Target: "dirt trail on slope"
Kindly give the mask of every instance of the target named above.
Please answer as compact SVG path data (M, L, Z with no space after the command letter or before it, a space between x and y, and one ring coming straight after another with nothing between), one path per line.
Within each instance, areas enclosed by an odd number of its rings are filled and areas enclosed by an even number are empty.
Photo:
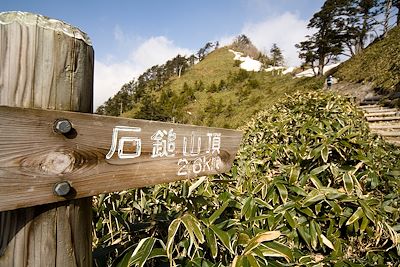
M354 84L345 82L341 82L333 85L331 90L339 93L339 94L354 98L363 112L371 131L372 132L382 136L387 142L400 146L400 110L397 108L392 108L386 107L379 103L380 99L384 96L377 95L374 90L371 84Z
M344 82L340 82L333 85L331 90L337 92L342 95L355 98L358 104L359 103L360 103L367 99L375 97L376 95L373 88L371 84L368 83L364 84L359 84Z

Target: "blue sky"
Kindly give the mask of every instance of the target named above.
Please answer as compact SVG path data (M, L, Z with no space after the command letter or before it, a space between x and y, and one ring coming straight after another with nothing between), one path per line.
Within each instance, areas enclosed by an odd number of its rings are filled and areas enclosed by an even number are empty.
M0 11L9 11L14 10L31 12L62 20L79 28L88 34L92 41L95 52L95 106L99 105L118 91L121 85L138 76L145 70L155 64L161 64L178 53L187 54L195 52L207 42L219 40L222 44L227 44L236 36L242 33L246 34L261 51L268 51L275 41L283 50L288 65L295 65L299 63L294 44L301 41L308 32L306 26L310 18L323 4L323 0L175 0L110 1L100 0L71 0L67 1L45 0L0 0Z

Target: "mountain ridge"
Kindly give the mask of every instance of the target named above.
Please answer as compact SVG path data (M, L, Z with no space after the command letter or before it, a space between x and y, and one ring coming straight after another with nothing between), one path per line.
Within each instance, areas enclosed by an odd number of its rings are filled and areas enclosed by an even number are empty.
M165 107L170 107L168 121L218 127L237 128L264 107L271 104L280 97L298 90L304 90L308 87L314 89L322 87L322 78L309 78L293 79L292 74L281 75L271 72L262 71L258 72L244 70L240 68L240 61L235 61L233 53L229 51L229 47L222 47L210 53L201 61L193 66L180 77L176 76L167 81L159 92L152 91L152 101L146 101L146 106L142 105L121 115L125 117L147 119L157 119L161 117L166 118L165 114L161 116L154 115L150 116L146 110L152 105L156 105L155 109L161 110ZM166 98L173 99L172 103Z

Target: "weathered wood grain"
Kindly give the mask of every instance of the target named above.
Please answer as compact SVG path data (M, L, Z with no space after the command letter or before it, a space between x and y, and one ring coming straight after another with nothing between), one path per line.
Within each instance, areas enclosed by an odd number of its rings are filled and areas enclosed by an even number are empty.
M84 90L93 86L93 49L86 35L73 26L37 15L19 12L0 13L0 103L4 105L20 107L78 111L83 112L92 112L92 98L93 90Z
M0 249L0 266L91 266L91 222L90 218L91 210L91 197L82 199L63 202L4 212L0 213L0 234L1 238Z
M0 175L0 210L13 209L35 205L61 201L65 198L54 195L53 188L56 183L62 181L68 181L75 191L66 198L81 198L107 192L116 191L185 179L207 174L212 174L229 170L234 159L242 136L241 131L138 120L79 113L0 107ZM133 133L119 133L118 140L123 136L141 138L141 157L130 159L123 159L119 158L116 151L111 159L105 159L112 145L113 129L117 126L138 127L142 131ZM176 134L173 143L175 150L167 156L154 157L153 150L157 143L152 136L160 130ZM53 126L55 121L61 118L67 119L72 123L74 136L64 135L55 132ZM209 151L211 146L210 139L212 134L220 134L219 151L213 154ZM201 142L199 153L188 154L184 155L184 141L186 137L186 152L194 148L198 149L197 143L200 137ZM129 145L124 148L128 154L135 151L134 147L129 151ZM183 158L187 160L187 164L178 162ZM183 170L184 175L179 175L179 169ZM192 137L196 145L192 146Z
M86 35L74 27L63 22L32 14L19 12L0 13L0 105L86 112L92 112L93 76L93 49ZM0 212L0 266L4 267L49 266L57 266L68 267L92 265L91 252L91 198L85 198L51 204ZM0 145L0 151L8 150L9 155L16 155L11 143ZM12 194L18 191L17 187L10 186L8 194ZM35 180L35 173L26 173L25 176ZM24 129L16 129L15 134L22 133ZM6 167L6 162L0 161L0 167ZM4 132L0 130L0 137L7 136ZM32 147L25 146L24 150L29 151Z

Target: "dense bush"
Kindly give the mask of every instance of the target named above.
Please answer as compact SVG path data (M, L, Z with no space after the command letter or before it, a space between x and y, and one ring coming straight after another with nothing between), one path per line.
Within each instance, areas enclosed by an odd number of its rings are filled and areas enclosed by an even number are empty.
M400 150L383 142L381 138L370 134L364 119L351 102L339 96L319 93L303 93L289 97L255 117L244 129L245 134L241 148L230 174L127 191L117 194L102 196L96 200L95 233L95 259L98 266L114 265L123 266L256 266L321 266L325 265L346 266L374 265L393 266L399 263L400 248L399 241L399 200Z

